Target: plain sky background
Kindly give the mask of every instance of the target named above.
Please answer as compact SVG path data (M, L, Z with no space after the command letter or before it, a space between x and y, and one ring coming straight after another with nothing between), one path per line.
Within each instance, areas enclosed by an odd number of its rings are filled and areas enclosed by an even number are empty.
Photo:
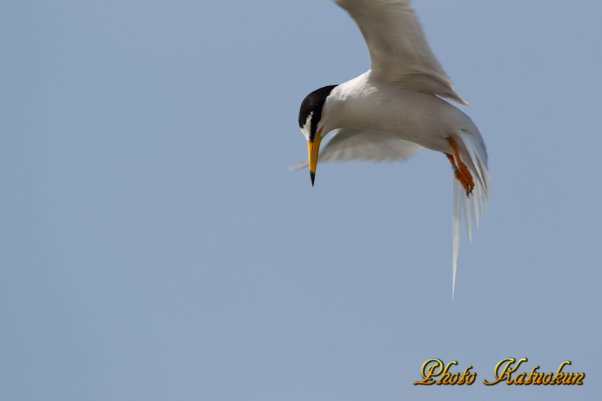
M430 44L470 107L465 109L479 127L489 148L493 198L471 245L462 239L455 303L451 302L451 221L452 175L446 157L426 150L405 164L321 164L313 189L306 171L288 172L288 165L306 158L306 145L296 123L302 97L316 88L352 78L369 68L368 54L357 27L345 12L327 0L283 1L127 0L67 1L0 0L0 399L9 401L168 400L494 400L595 400L602 394L602 191L601 187L602 109L602 1L546 1L416 0L414 4ZM565 358L574 362L568 370L588 373L583 387L486 387L480 384L501 358L529 356L528 371L535 363L552 372ZM431 356L475 366L479 381L471 387L415 387L421 364Z

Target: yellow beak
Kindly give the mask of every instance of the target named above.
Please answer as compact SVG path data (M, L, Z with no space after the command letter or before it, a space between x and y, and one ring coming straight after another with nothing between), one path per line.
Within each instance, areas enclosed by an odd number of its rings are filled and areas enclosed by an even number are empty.
M312 186L314 185L316 169L317 167L320 144L322 137L322 129L319 129L313 139L307 141L308 147L308 165Z

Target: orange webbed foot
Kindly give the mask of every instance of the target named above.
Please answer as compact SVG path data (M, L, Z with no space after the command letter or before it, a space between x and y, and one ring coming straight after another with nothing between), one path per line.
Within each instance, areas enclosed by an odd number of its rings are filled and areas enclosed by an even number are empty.
M475 186L473 178L471 173L466 164L462 162L460 158L456 143L454 139L450 137L448 141L451 147L452 147L453 155L447 154L446 155L452 166L454 173L455 178L457 179L465 190L468 197L471 194Z

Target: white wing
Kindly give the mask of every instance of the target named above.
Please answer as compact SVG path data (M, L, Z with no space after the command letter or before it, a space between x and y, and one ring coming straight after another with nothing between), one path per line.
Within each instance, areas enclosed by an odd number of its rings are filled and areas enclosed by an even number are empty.
M421 27L412 8L409 0L335 0L341 7L347 11L356 22L360 29L368 46L371 59L371 74L375 77L389 82L396 83L406 88L434 94L452 99L462 104L467 104L454 92L449 78L429 47Z
M402 161L406 160L412 156L422 148L420 145L401 139L396 135L384 132L349 128L337 130L332 139L320 150L318 162L359 160L374 161ZM307 167L307 162L291 166L291 169L299 169Z

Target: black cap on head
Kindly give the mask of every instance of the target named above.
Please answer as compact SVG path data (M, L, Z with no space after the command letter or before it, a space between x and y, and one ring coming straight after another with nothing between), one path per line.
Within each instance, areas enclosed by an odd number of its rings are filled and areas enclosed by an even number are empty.
M315 136L322 114L323 107L325 103L326 99L337 85L332 85L326 86L309 93L303 101L300 108L299 119L299 127L303 128L306 123L309 116L312 115L311 119L310 138L311 140Z

